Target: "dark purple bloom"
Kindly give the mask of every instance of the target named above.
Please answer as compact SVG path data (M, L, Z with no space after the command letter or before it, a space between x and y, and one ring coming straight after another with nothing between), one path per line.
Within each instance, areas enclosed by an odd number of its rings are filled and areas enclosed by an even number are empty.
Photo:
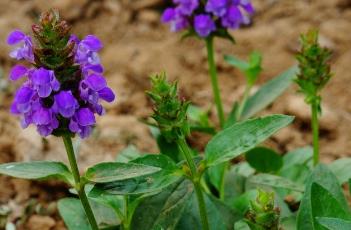
M77 109L79 108L79 105L77 101L70 91L62 91L60 92L54 96L54 101L53 110L57 113L61 114L63 117L68 118L72 117Z
M177 10L181 15L188 16L192 14L195 9L199 6L199 0L174 0L173 2L177 4Z
M39 97L44 98L48 97L50 95L52 91L58 91L60 87L60 85L56 78L55 79L54 71L46 69L42 67L32 72L31 79L33 86L33 87L38 93Z
M19 30L14 30L14 31L10 33L7 39L7 43L10 45L19 45L11 52L10 53L10 57L14 58L18 60L24 59L30 62L33 62L34 60L33 50L31 38Z
M176 9L170 8L168 8L164 13L162 16L162 21L165 23L169 23L170 25L170 29L173 33L174 32L180 31L189 27L189 21L186 16L183 15L179 13Z
M27 75L28 71L28 68L22 65L16 65L11 69L10 74L10 78L9 76L10 80L11 80L15 81Z
M46 136L50 135L53 131L54 129L58 128L59 124L59 123L55 115L52 110L47 108L41 107L34 111L33 114L32 118L33 124L37 125L37 130L41 136Z
M96 123L94 113L87 108L81 108L83 109L79 109L71 119L69 125L70 132L71 131L79 134L81 138L84 138L90 135L92 128L95 124Z
M210 13L212 13L216 16L220 17L224 15L227 11L228 5L228 0L208 0L206 6L206 11Z
M221 21L223 26L226 27L233 29L237 29L243 21L243 16L238 6L232 5L228 10L228 12L222 17L222 21Z
M163 14L161 20L164 23L170 24L171 31L175 32L192 27L200 37L205 38L217 30L224 29L238 29L242 24L246 24L250 23L250 17L254 12L254 8L250 0L210 0L204 1L196 0L173 0L174 6L166 9Z
M33 96L35 95L35 91L29 87L27 86L22 86L21 88L17 90L14 101L11 107L11 112L15 114L25 113L29 112L31 108L31 104Z
M215 23L209 15L201 14L202 15L197 15L194 20L194 26L195 30L200 37L207 37L210 33L216 29Z

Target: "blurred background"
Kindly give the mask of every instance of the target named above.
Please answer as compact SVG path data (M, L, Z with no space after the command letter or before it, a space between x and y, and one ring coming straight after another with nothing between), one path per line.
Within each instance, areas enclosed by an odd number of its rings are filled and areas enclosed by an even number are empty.
M28 0L0 0L0 163L15 161L44 160L54 160L67 161L63 145L60 139L53 137L43 140L32 126L23 131L19 125L19 120L8 112L17 85L8 81L8 71L15 62L8 57L10 49L6 43L8 33L17 27L27 33L31 33L31 26L38 18L40 13L52 7L58 8L61 14L73 27L73 32L79 36L94 34L102 40L104 47L101 53L101 57L108 83L118 96L113 104L106 104L107 112L105 116L98 118L98 124L91 138L83 141L76 139L75 144L78 151L78 160L82 171L88 166L98 162L113 160L117 153L129 145L134 145L143 152L158 152L157 147L147 126L137 120L151 113L151 105L144 93L149 87L149 75L165 70L170 78L179 80L181 96L201 107L210 109L215 119L215 107L209 104L212 99L211 87L207 72L206 51L203 42L192 38L184 41L180 41L180 34L170 33L168 26L160 24L160 15L167 2L163 0ZM250 26L231 32L238 44L233 45L227 41L218 39L215 45L220 85L226 113L230 111L232 103L240 97L244 90L244 76L223 61L223 54L230 54L245 59L251 51L256 50L263 54L263 72L258 80L259 85L295 64L294 54L299 47L298 39L300 34L311 28L320 28L320 42L333 51L332 66L334 75L323 94L323 115L321 119L321 143L322 161L327 162L340 157L351 156L351 90L349 90L351 75L351 0L252 0L257 11ZM63 184L56 182L31 182L0 176L0 224L8 216L10 221L17 221L19 229L65 229L57 213L54 200L69 194ZM296 119L293 125L283 130L266 143L281 153L311 143L309 119L309 108L303 103L303 96L297 93L297 88L293 86L263 113L281 113L295 115ZM188 139L200 151L209 137L197 134Z

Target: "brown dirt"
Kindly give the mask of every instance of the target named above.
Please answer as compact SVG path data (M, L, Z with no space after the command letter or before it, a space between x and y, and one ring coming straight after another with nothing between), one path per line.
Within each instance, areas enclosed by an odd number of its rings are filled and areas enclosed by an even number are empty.
M93 136L84 141L75 140L80 147L79 162L82 171L88 166L98 162L113 160L118 152L129 144L134 144L143 151L156 153L157 149L147 127L137 120L150 114L150 104L144 94L150 85L148 79L150 74L165 70L171 79L178 79L182 96L199 106L208 107L212 97L210 84L207 73L206 56L203 42L193 39L180 41L179 34L170 33L167 27L159 23L159 9L163 0L105 0L101 1L83 0L72 1L68 0L36 0L32 1L10 0L1 0L0 5L0 65L3 69L5 79L0 79L0 163L13 161L44 160L67 160L60 140L51 136L46 143L36 133L35 129L21 130L17 119L9 115L8 110L15 86L9 84L6 79L9 68L15 63L7 56L9 49L4 42L8 33L16 27L28 32L40 12L53 6L59 8L63 16L73 24L74 32L79 35L94 34L101 38L105 47L101 54L109 84L117 94L116 102L107 106L107 115L98 119L98 126ZM254 0L257 11L253 26L232 32L238 42L235 46L224 40L216 40L216 52L222 93L226 112L230 111L232 102L240 97L243 91L244 83L243 76L223 61L223 54L232 54L245 58L253 49L262 52L264 56L263 64L264 68L259 84L273 77L295 63L293 54L298 47L298 35L312 27L320 28L321 42L334 51L333 62L334 77L323 93L323 103L324 114L321 120L321 148L323 161L328 162L334 159L351 155L351 134L350 130L351 108L349 101L351 94L348 88L351 70L351 5L348 0ZM12 209L11 220L17 220L23 217L24 206L30 206L31 199L36 198L35 205L41 204L46 214L39 215L36 211L30 212L21 229L31 229L37 225L44 229L65 229L55 211L49 212L48 204L60 197L67 195L67 188L60 183L50 182L32 183L0 176L0 205L7 205ZM282 152L311 143L308 107L304 105L302 96L296 93L296 86L292 88L262 114L277 113L294 114L296 118L294 124L273 137L267 144ZM212 117L215 117L215 108L211 105Z

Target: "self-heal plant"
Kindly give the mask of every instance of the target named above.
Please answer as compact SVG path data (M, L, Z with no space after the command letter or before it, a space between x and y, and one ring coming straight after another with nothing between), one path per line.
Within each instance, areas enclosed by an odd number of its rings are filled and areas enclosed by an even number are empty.
M234 38L228 33L228 29L238 29L241 25L250 24L250 16L255 12L250 0L209 0L205 1L195 0L173 0L174 6L166 9L162 16L162 22L170 24L171 31L175 32L185 30L187 31L184 36L196 36L205 40L206 44L208 59L209 71L211 78L212 89L219 119L220 125L223 129L225 122L225 117L218 83L217 74L214 57L214 52L213 41L214 37L222 37L234 42Z
M318 31L314 30L310 30L306 35L301 35L301 49L296 57L299 63L300 72L297 77L296 82L299 86L301 91L305 96L305 102L311 106L312 116L311 120L313 136L314 160L314 165L319 164L319 131L318 116L321 111L321 91L330 79L332 76L331 70L329 62L331 55L331 51L326 48L321 47L318 42Z
M202 172L198 168L193 158L193 155L191 150L186 142L185 138L190 132L186 114L189 103L182 101L178 98L177 83L168 83L164 74L159 76L157 75L152 78L152 89L147 93L154 102L154 113L153 118L157 123L162 135L168 140L176 142L180 151L183 155L184 159L186 159L187 165L190 171L188 175L194 185L199 208L200 215L202 223L202 228L206 230L209 229L208 219L204 197L200 181Z
M83 139L90 135L95 124L95 114L103 115L105 111L101 104L101 100L112 102L116 96L108 86L102 74L103 70L98 53L102 47L101 41L93 35L89 35L80 41L75 35L70 33L70 26L64 21L60 19L57 11L51 10L41 15L39 24L32 25L33 38L19 30L15 30L9 34L7 41L9 45L15 46L14 50L10 53L10 57L20 60L25 60L27 65L18 64L13 67L10 73L10 79L14 81L24 78L22 86L17 90L14 101L11 107L11 113L21 116L21 124L24 129L30 125L35 125L39 134L45 137L51 135L62 137L65 145L71 168L72 174L67 169L65 165L55 162L12 163L2 166L0 171L5 174L30 179L44 178L52 176L60 178L73 185L77 192L93 230L99 228L85 193L85 185L89 179L80 177L73 149L71 138L77 134ZM28 172L22 174L19 172Z

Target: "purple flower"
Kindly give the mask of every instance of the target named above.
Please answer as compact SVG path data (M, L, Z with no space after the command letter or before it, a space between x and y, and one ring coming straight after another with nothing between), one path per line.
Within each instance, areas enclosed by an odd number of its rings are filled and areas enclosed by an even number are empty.
M22 65L16 65L11 69L10 74L10 80L15 81L27 75L28 71L28 68Z
M208 13L212 13L216 16L220 17L224 15L227 11L228 5L228 0L208 0L207 4L206 5L206 10Z
M44 98L48 97L51 93L53 91L58 91L60 87L60 84L55 77L54 72L55 71L44 69L46 68L41 67L40 69L34 70L32 74L30 79L33 85L33 87L38 93L39 97Z
M50 135L53 131L54 129L58 128L59 124L59 123L55 115L52 110L47 108L41 107L34 111L32 118L33 124L37 125L37 130L41 136L46 136Z
M85 138L89 136L92 130L92 128L95 124L96 123L94 113L87 108L80 108L71 119L69 124L69 128L71 132L77 133L79 134L81 138Z
M70 91L62 91L60 92L54 96L54 101L53 110L57 113L61 114L63 117L68 118L72 117L77 109L79 108L79 105L77 101Z
M195 30L200 37L206 37L213 31L215 31L216 27L214 22L210 16L209 15L201 14L202 15L197 15L194 20L194 26Z
M162 22L171 24L170 25L170 29L173 33L174 32L180 31L189 27L189 20L184 15L180 14L177 10L172 8L169 8L163 13L162 18Z
M174 0L173 2L177 4L178 4L176 8L178 12L182 15L187 16L191 15L195 9L199 6L199 0Z
M227 27L233 29L237 29L243 21L243 16L238 6L232 5L228 10L228 11L222 18L221 22L224 27Z
M105 78L102 76L104 69L100 62L98 52L102 49L103 45L99 39L93 35L89 35L80 41L77 36L68 34L66 23L50 22L56 24L51 28L45 28L47 21L42 25L36 25L32 28L36 39L35 43L38 57L34 59L32 43L31 37L18 30L13 31L8 37L7 41L9 45L16 45L15 50L10 53L10 56L17 59L24 59L30 62L33 67L29 67L22 65L15 65L11 70L9 76L10 80L15 81L22 78L26 78L25 82L17 91L10 109L11 113L21 117L21 125L23 129L31 125L35 125L39 134L43 136L47 136L52 134L59 135L66 133L77 134L84 139L90 135L95 125L95 114L103 115L105 111L101 103L102 100L111 102L115 99L115 95L112 90L108 87ZM53 42L50 45L50 39L46 39L47 33L41 33L45 29L54 30L52 34L53 37L57 36L64 41L63 37L71 36L64 47L62 43ZM57 63L52 54L60 51L60 59L65 61L62 63ZM75 60L72 62L72 54ZM186 0L182 4L186 5Z
M11 52L10 53L10 57L14 58L18 60L24 59L30 62L33 62L34 60L33 50L31 38L23 33L22 31L18 30L14 30L14 31L10 33L7 39L7 43L10 45L19 45Z

